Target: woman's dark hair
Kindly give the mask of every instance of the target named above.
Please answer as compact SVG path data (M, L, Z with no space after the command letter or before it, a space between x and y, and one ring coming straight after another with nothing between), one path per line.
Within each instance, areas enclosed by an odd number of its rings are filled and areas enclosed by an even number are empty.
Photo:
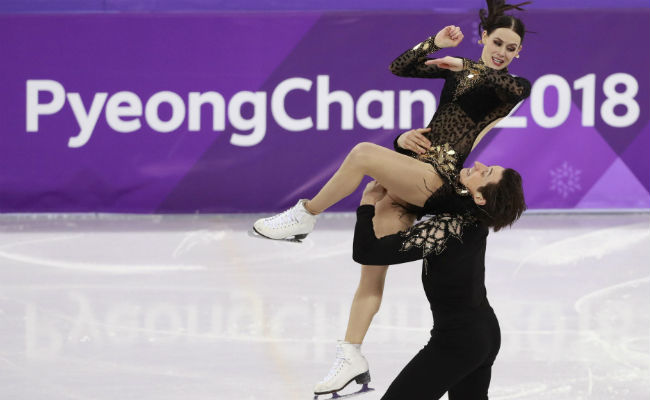
M524 39L525 29L524 24L520 19L510 15L505 15L506 11L514 9L521 11L525 11L520 7L533 3L529 1L513 5L506 4L504 0L487 0L487 10L482 8L479 12L480 23L479 26L479 36L480 38L483 30L487 31L488 36L495 30L499 28L507 28L512 30L520 36L522 44Z
M475 215L487 225L492 227L495 232L507 226L511 225L520 217L527 207L525 201L522 184L522 179L519 172L509 168L504 170L502 177L499 182L488 184L477 189L486 201L485 205L477 207L482 211Z

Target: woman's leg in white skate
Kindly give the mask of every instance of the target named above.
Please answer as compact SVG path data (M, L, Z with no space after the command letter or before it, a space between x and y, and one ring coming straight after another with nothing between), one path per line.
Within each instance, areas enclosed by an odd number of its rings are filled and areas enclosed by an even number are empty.
M367 332L373 318L379 309L382 299L384 284L388 266L370 266L362 265L360 281L352 303L345 339L346 340L337 344L337 358L328 375L315 386L315 393L330 393L340 390L351 381L356 379L358 383L366 384L370 381L369 368L367 361L360 351L361 344ZM376 235L380 237L396 233L408 229L413 223L415 218L412 214L407 214L404 208L394 203L398 202L405 203L389 194L377 204L373 223Z

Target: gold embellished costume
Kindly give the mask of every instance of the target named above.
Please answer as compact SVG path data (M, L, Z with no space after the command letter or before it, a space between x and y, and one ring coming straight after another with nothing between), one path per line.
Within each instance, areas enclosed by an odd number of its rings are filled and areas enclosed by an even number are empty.
M435 38L430 37L402 54L391 63L390 69L393 74L405 77L430 78L439 78L445 80L438 107L428 126L432 130L426 135L433 145L431 151L435 151L436 146L447 146L455 152L456 168L459 171L482 131L492 123L508 115L517 104L529 96L531 84L527 79L510 75L506 69L496 70L488 67L482 63L463 58L463 70L456 72L433 65L426 65L427 56L441 49L435 45ZM394 145L396 151L417 158L415 153L398 147L396 138ZM437 159L438 154L426 155L417 157L424 161Z

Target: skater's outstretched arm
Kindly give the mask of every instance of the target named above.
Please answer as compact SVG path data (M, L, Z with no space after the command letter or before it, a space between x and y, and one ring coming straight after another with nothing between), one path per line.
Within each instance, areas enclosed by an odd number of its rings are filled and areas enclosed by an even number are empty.
M426 65L427 55L434 53L442 48L453 47L457 46L463 39L463 35L459 27L451 25L445 27L435 35L428 38L402 54L391 63L390 69L393 74L404 77L437 78L446 78L449 74L447 70L436 66Z
M463 58L463 70L478 70L481 75L483 75L489 87L493 87L509 101L514 102L518 102L529 97L531 89L531 85L529 81L522 77L518 77L493 69L469 59Z
M457 72L462 71L467 71L472 74L476 75L476 79L480 78L484 81L486 86L494 88L503 100L516 103L526 98L530 95L531 85L527 79L514 76L502 70L498 70L487 67L485 64L476 62L472 60L464 58L447 56L441 58L426 60L424 61L426 65Z

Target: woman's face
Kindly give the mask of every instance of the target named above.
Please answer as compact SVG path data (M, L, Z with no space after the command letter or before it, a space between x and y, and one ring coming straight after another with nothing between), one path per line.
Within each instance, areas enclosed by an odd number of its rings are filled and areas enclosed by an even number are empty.
M483 31L482 42L484 45L481 57L485 65L491 68L499 70L507 67L515 56L521 51L521 39L519 35L509 28L497 28L488 36L486 31Z
M497 183L501 180L505 168L496 165L492 166L487 166L477 161L476 161L471 168L463 168L460 172L459 180L471 193L476 203L480 205L485 204L485 201L480 193L478 189L490 183Z

